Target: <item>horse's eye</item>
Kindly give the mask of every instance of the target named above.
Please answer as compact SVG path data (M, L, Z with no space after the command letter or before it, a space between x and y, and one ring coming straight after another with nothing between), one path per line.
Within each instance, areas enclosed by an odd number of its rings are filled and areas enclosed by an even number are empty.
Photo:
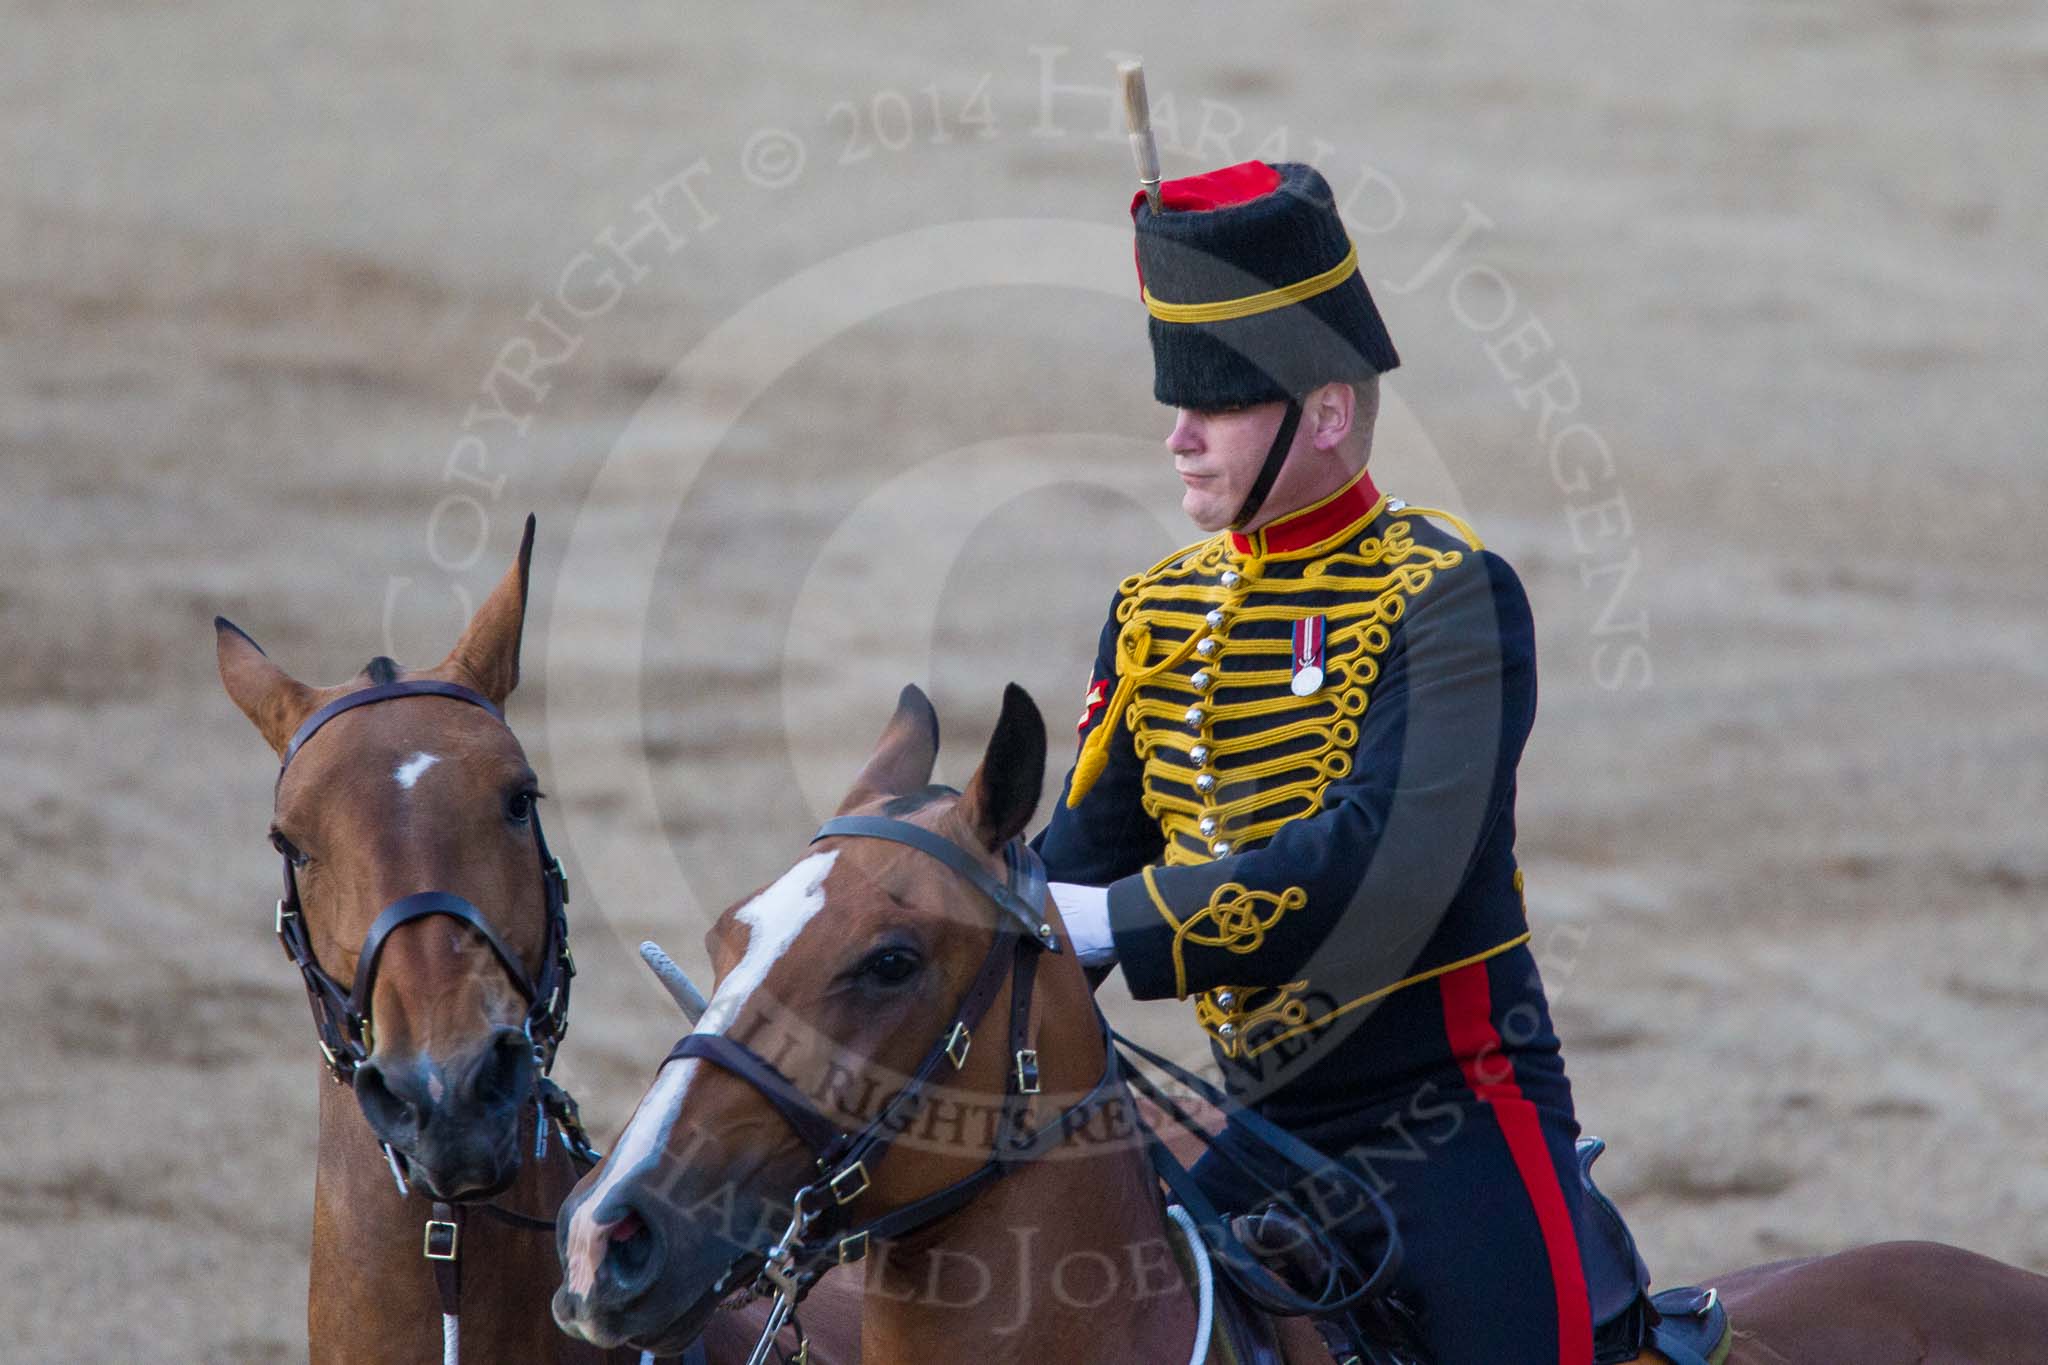
M862 977L883 985L899 985L910 979L920 969L921 961L915 953L906 949L893 947L878 950L870 955L862 962L859 973Z
M506 814L508 819L515 823L525 823L531 816L536 798L536 793L529 791L522 791L512 795L506 802Z
M274 848L295 867L304 867L308 859L307 855L297 848L281 831L273 829L270 833L270 840Z

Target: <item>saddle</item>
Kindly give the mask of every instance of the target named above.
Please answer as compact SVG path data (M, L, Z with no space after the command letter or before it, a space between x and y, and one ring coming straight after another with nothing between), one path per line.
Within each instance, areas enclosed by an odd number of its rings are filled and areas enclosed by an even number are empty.
M1729 1319L1714 1289L1687 1286L1650 1294L1651 1276L1617 1207L1595 1184L1591 1167L1605 1148L1604 1140L1590 1137L1578 1140L1577 1155L1582 1197L1578 1231L1595 1329L1594 1365L1625 1365L1653 1352L1668 1365L1718 1365L1725 1354ZM1376 1298L1339 1317L1315 1320L1316 1326L1337 1365L1420 1364L1428 1360L1412 1315L1395 1294ZM1234 1238L1278 1276L1307 1293L1333 1274L1328 1244L1294 1210L1271 1204L1228 1220ZM1280 1365L1282 1358L1269 1318L1245 1298L1228 1275L1219 1275L1217 1321L1238 1365Z
M1268 1270L1303 1293L1309 1295L1349 1269L1338 1265L1325 1242L1297 1212L1271 1203L1252 1213L1227 1219L1230 1238L1264 1263ZM1412 1320L1396 1297L1379 1295L1333 1318L1310 1318L1331 1357L1341 1365L1427 1365L1414 1336ZM1214 1337L1229 1365L1287 1365L1273 1312L1261 1306L1221 1263L1214 1277ZM1191 1269L1183 1259L1183 1273Z
M1646 1349L1655 1351L1672 1365L1717 1365L1724 1355L1729 1322L1713 1288L1683 1287L1650 1294L1651 1276L1617 1207L1595 1184L1591 1168L1607 1144L1595 1136L1577 1141L1576 1152L1582 1197L1578 1231L1595 1329L1594 1365L1619 1365L1640 1359Z

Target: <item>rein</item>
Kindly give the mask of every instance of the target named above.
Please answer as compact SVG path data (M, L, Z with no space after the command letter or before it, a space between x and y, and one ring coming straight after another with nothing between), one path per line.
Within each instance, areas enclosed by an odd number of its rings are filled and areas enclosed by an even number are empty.
M344 988L318 961L298 890L293 857L283 847L283 894L276 904L274 929L286 955L302 974L325 1066L333 1082L350 1088L376 1046L371 1008L381 954L391 934L403 925L434 916L454 919L480 936L528 1007L522 1023L535 1064L532 1098L535 1126L534 1160L546 1157L551 1120L571 1161L585 1171L601 1159L583 1127L575 1100L548 1076L567 1029L570 983L577 970L568 943L566 873L548 847L536 805L528 813L547 904L539 972L533 975L473 903L446 890L427 890L405 896L384 907L365 934L352 985ZM444 1363L454 1365L459 1356L460 1253L466 1215L471 1204L508 1226L552 1232L556 1220L511 1211L488 1201L494 1189L460 1201L435 1200L424 1233L422 1253L433 1265L444 1321ZM334 700L308 716L291 737L280 764L277 788L296 753L330 720L357 707L417 696L448 698L476 706L504 725L502 710L480 693L453 683L424 679L374 685ZM410 1196L404 1160L387 1144L381 1144L401 1197Z
M1064 949L1042 910L1047 898L1045 871L1035 852L1017 838L1004 847L1007 880L994 879L968 852L942 836L900 819L853 815L827 821L811 842L837 837L878 838L912 847L946 865L1000 909L1001 920L987 956L959 1002L950 1028L930 1047L908 1081L857 1133L842 1130L766 1057L720 1034L684 1035L662 1063L693 1057L717 1065L750 1085L779 1112L816 1159L819 1176L794 1194L792 1219L774 1246L734 1262L714 1292L725 1292L743 1265L755 1278L753 1290L775 1300L749 1365L761 1365L800 1303L827 1269L864 1259L873 1241L900 1238L958 1211L990 1184L1051 1152L1100 1105L1123 1094L1117 1054L1104 1023L1105 1071L1088 1093L1034 1132L1027 1121L1032 1097L1040 1093L1038 1054L1029 1044L1030 1003L1040 954ZM975 1035L1006 979L1012 988L1006 1047L1010 1059L997 1129L988 1160L967 1176L896 1209L856 1223L849 1210L870 1187L872 1170L911 1123L942 1068L963 1069Z
M1113 1031L1098 1008L1095 1013L1105 1052L1104 1072L1085 1097L1033 1132L1027 1123L1031 1097L1040 1093L1038 1053L1028 1045L1030 1002L1040 952L1063 952L1058 936L1041 914L1047 897L1046 872L1035 851L1018 838L1004 846L1007 881L998 881L960 845L903 819L850 815L825 822L810 842L837 837L877 838L920 850L955 871L1002 912L995 939L955 1012L953 1024L930 1048L908 1081L861 1130L848 1134L823 1113L798 1086L758 1052L721 1034L687 1034L662 1062L694 1058L715 1064L748 1084L777 1111L814 1156L819 1176L795 1192L791 1220L773 1247L737 1258L712 1291L723 1295L743 1276L753 1275L752 1292L775 1299L748 1365L764 1365L784 1325L794 1327L803 1359L804 1336L795 1310L828 1268L864 1260L873 1241L901 1238L958 1211L994 1182L1049 1153L1106 1101L1123 1098L1126 1080L1235 1165L1244 1158L1208 1134L1169 1096L1120 1054L1126 1047L1227 1114L1231 1128L1297 1168L1354 1188L1384 1229L1386 1246L1371 1274L1359 1274L1332 1243L1329 1275L1313 1295L1298 1292L1260 1264L1142 1119L1150 1166L1181 1204L1167 1213L1186 1233L1207 1285L1208 1253L1259 1308L1274 1315L1332 1316L1367 1305L1383 1293L1401 1261L1401 1243L1391 1211L1379 1191L1250 1110L1240 1109L1208 1083ZM1011 1056L995 1139L988 1159L968 1176L889 1212L855 1223L849 1210L870 1187L870 1172L913 1121L943 1063L962 1070L974 1036L1007 976L1012 988L1007 1047ZM1197 1333L1195 1361L1207 1354L1207 1326ZM1208 1323L1209 1296L1203 1294L1203 1323Z

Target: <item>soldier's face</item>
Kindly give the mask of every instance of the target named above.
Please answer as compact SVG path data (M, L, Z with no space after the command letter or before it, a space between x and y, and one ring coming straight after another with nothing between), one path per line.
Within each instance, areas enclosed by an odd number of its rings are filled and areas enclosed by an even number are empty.
M1202 531L1213 532L1228 527L1252 487L1285 412L1285 404L1278 401L1238 408L1204 410L1177 408L1175 424L1165 442L1185 489L1182 504L1184 512Z

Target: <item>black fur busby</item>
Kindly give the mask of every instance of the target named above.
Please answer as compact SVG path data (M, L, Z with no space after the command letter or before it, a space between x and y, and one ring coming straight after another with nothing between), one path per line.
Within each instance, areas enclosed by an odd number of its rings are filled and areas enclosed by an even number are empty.
M1177 407L1220 408L1294 398L1326 382L1364 379L1398 366L1398 356L1357 265L1356 256L1326 180L1308 164L1252 162L1161 184L1162 210L1154 213L1142 191L1133 201L1139 275L1148 313L1158 402Z

